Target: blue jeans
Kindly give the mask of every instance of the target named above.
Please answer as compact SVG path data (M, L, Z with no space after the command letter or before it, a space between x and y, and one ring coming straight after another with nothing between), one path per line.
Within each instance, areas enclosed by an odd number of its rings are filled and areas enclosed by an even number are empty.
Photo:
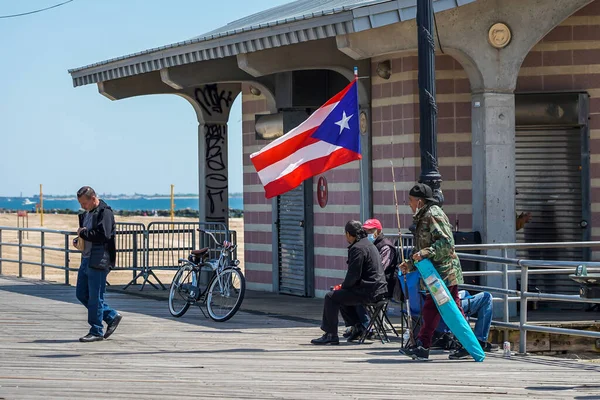
M78 273L76 289L76 298L88 309L88 322L91 327L89 333L96 336L103 336L103 320L108 324L112 323L117 314L115 310L109 307L104 301L104 296L106 285L106 278L108 274L108 270L95 269L89 267L89 258L82 258L81 264Z
M467 291L465 298L461 299L461 305L465 315L469 316L473 316L477 318L474 330L474 333L477 339L483 342L487 341L491 324L493 313L493 306L492 295L487 292L481 292L473 296L470 296ZM442 319L437 329L437 330L442 332L448 330L448 329Z

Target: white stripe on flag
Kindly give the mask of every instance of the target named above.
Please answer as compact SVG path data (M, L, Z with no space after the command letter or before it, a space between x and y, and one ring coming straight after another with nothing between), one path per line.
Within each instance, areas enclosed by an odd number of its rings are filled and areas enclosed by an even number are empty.
M250 155L250 159L260 154L265 151L273 148L285 141L289 140L293 137L303 133L320 125L328 116L331 112L339 103L338 101L327 106L320 108L316 111L298 126L269 144L257 152Z
M324 141L320 141L300 149L289 156L265 168L258 172L259 177L263 186L284 176L290 173L303 164L310 161L329 155L342 147Z

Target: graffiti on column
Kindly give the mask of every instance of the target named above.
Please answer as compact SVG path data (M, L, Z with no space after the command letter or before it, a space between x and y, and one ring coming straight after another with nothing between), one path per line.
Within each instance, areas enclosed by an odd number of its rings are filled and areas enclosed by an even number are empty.
M195 90L195 97L197 101L208 116L213 116L213 113L218 114L223 114L231 105L233 101L232 95L233 95L232 91L220 90L216 84L212 84L210 85L206 85Z
M224 124L206 124L204 134L206 145L206 194L207 198L206 209L206 220L209 222L226 222L228 214L228 187L226 133L227 126Z

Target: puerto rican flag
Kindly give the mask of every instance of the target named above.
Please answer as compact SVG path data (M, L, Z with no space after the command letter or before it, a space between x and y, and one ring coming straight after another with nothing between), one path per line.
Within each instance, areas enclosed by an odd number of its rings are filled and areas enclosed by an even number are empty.
M356 78L344 89L329 100L301 124L283 136L275 140L258 152L251 154L250 158L265 189L265 198L271 198L285 193L297 187L305 180L346 163L361 159L357 83Z

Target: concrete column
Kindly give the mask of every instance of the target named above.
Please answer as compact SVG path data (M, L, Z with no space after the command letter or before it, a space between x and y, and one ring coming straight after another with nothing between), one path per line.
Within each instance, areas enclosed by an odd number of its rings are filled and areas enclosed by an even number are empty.
M200 123L198 133L199 197L200 220L208 222L220 222L225 223L228 227L228 160L227 137L227 123Z
M487 93L472 94L472 164L473 228L481 233L483 242L488 244L499 243L512 243L516 242L515 216L515 102L513 93ZM488 286L502 287L502 276L489 276L485 281ZM486 270L502 270L502 265L489 263ZM502 250L487 251L487 255L502 256ZM494 314L501 315L501 306L497 304ZM513 277L508 283L514 288L515 280ZM508 256L512 256L515 252L509 252Z
M228 178L227 123L233 101L240 91L240 84L208 84L195 88L187 97L192 98L199 118L198 141L199 189L199 199L200 221L213 222L220 222L228 225Z

